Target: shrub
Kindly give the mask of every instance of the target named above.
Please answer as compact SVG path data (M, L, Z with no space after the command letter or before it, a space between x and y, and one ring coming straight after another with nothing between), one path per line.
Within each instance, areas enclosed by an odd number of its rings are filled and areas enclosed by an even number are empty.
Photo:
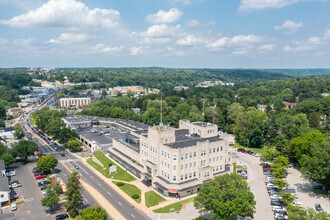
M125 184L122 182L117 182L116 185L119 186L123 186Z
M138 199L140 196L136 194L135 194L133 195L132 196L133 199Z

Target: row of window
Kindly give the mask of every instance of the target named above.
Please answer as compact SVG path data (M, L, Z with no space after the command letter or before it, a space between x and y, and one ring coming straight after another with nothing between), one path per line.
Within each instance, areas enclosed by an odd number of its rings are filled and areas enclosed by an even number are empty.
M194 173L184 174L186 175L181 175L180 181L185 180L190 179L196 177L196 172L192 172ZM167 173L163 171L162 172L162 176L168 179L170 179L170 175ZM209 172L205 172L204 176L205 178L210 177L210 173ZM218 171L219 171L219 166L213 168L213 172ZM176 176L173 176L173 181L176 181ZM222 170L222 164L220 167L220 170Z

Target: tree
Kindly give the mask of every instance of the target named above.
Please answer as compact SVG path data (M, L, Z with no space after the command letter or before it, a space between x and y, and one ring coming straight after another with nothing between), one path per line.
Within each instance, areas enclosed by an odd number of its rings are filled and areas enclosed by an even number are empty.
M288 146L285 150L285 152L292 160L299 161L302 155L307 155L307 156L311 155L311 148L312 144L322 143L325 139L325 135L323 135L320 131L316 130L308 133L304 134L300 137L295 138L291 140L289 145Z
M330 219L330 214L329 214L326 212L317 212L312 208L305 209L301 207L290 206L288 210L288 213L289 219L296 220L326 220Z
M211 212L216 219L227 219L231 218L236 219L237 215L248 217L253 217L253 213L255 212L255 202L253 193L251 192L247 182L242 179L239 175L233 173L231 174L227 174L220 176L215 177L215 179L201 185L196 197L194 201L194 205L201 213L206 212Z
M286 192L282 191L280 194L280 197L281 195L283 201L286 206L289 206L294 200L295 199L294 196L292 196L290 192Z
M50 154L48 154L48 155L40 157L38 161L36 166L44 173L50 173L52 169L53 169L57 166L58 162L54 155Z
M106 211L102 208L98 206L96 207L88 207L80 211L80 216L76 219L79 220L106 220L108 219L108 215Z
M70 150L74 152L80 149L81 145L79 141L75 139L73 139L69 141L66 145L66 147L70 149Z
M299 159L300 166L301 164L303 176L314 181L319 183L323 185L328 189L330 188L330 141L328 140L320 143L313 143L311 149L311 155L302 155L300 161Z
M14 163L15 163L16 160L15 159L12 154L8 153L5 153L1 155L0 158L2 160L4 160L6 166L10 165Z
M65 193L66 197L67 195L67 200L65 204L65 206L70 216L74 217L78 215L78 207L82 205L83 205L83 199L81 195L81 190L79 173L77 172L73 172L69 178L67 183L66 186L67 191Z
M15 131L14 134L15 138L18 139L22 138L24 136L24 132L20 125L21 124L16 123L14 126Z
M45 191L49 194L41 200L42 207L43 206L51 208L58 204L59 202L59 196L52 190L50 184Z
M61 99L62 98L64 97L63 93L61 91L57 93L57 98Z
M21 140L17 143L13 144L12 150L14 158L15 157L22 157L26 158L29 156L35 155L34 154L34 152L38 151L38 146L35 142L26 140Z
M5 123L3 119L0 119L0 128L6 127Z

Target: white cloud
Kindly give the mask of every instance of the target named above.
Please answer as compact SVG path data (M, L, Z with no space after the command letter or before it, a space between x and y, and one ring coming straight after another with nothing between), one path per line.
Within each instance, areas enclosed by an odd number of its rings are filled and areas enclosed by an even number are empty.
M314 47L310 46L298 46L296 47L286 46L282 49L287 52L304 52L309 51L314 49Z
M274 49L275 45L271 44L265 44L267 45L262 45L257 49L260 51L270 51Z
M325 36L323 36L327 39L330 39L330 30L328 30L325 34Z
M161 10L159 11L155 14L148 15L146 18L146 21L152 23L160 23L158 24L172 23L178 21L183 14L180 10L176 8L173 8L168 11Z
M317 44L321 43L321 39L317 37L311 37L308 39L308 43L313 44Z
M239 11L245 11L262 10L268 8L280 8L294 4L300 2L316 1L325 2L330 0L241 0L240 4Z
M169 53L169 55L175 55L180 56L184 55L184 51L179 51L181 50L178 51L173 49L173 48L169 46L168 45L167 50Z
M84 34L78 33L79 34L69 33L62 33L57 39L53 39L53 38L48 41L50 43L64 43L69 44L74 43L78 43L86 41L88 38L88 36Z
M235 50L237 51L233 51L232 54L235 55L244 55L248 53L248 51L246 50Z
M193 19L193 20L188 21L186 25L189 27L200 27L211 26L215 26L216 24L216 22L214 21L210 21L205 23L201 23L197 20Z
M287 20L281 25L277 25L273 28L276 30L288 29L289 30L296 30L303 26L303 23L301 22L297 23L289 20Z
M135 55L139 54L143 52L142 47L137 47L133 46L128 50L130 51L130 55Z
M234 44L241 44L252 43L256 43L262 41L262 37L254 35L237 35L239 36L234 36L231 40L230 42Z
M211 48L220 48L226 46L230 40L231 39L227 37L223 37L214 42L207 45L206 46L206 47Z
M165 25L166 24L163 24L159 25L154 25L148 28L148 30L146 32L142 33L142 36L153 37L169 36L174 34L181 26L180 25L174 26L176 27Z
M166 37L162 38L162 37L159 38L147 37L143 40L144 43L149 44L159 44L166 43L170 41L170 38Z
M183 5L190 5L191 3L191 1L189 0L172 0L170 1L174 4L177 3L181 3Z
M177 46L178 45L187 46L195 45L203 42L203 40L194 36L195 35L189 35L184 38L181 38L176 41Z
M0 20L0 24L4 24L9 25L15 27L56 27L79 28L85 28L89 27L100 28L114 28L119 25L120 15L118 11L110 9L99 9L101 8L89 9L84 3L74 0L50 0L44 4L40 7L25 14L13 17L9 20Z
M97 52L101 52L105 53L112 52L121 52L124 47L123 46L117 47L113 47L107 46L103 44L99 43L100 44L97 44L93 47L91 49L92 51Z

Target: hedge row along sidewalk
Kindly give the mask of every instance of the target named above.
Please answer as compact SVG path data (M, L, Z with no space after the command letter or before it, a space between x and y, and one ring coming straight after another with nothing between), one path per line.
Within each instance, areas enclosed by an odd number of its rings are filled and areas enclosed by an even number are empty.
M87 159L87 163L88 163L105 176L105 177L113 179L118 180L129 182L136 180L133 176L124 170L119 166L111 160L106 156L105 156L103 152L99 151L94 152L94 156L105 166L103 167L102 167L93 161L92 158ZM117 173L109 175L109 169L110 165L116 165L117 167Z

